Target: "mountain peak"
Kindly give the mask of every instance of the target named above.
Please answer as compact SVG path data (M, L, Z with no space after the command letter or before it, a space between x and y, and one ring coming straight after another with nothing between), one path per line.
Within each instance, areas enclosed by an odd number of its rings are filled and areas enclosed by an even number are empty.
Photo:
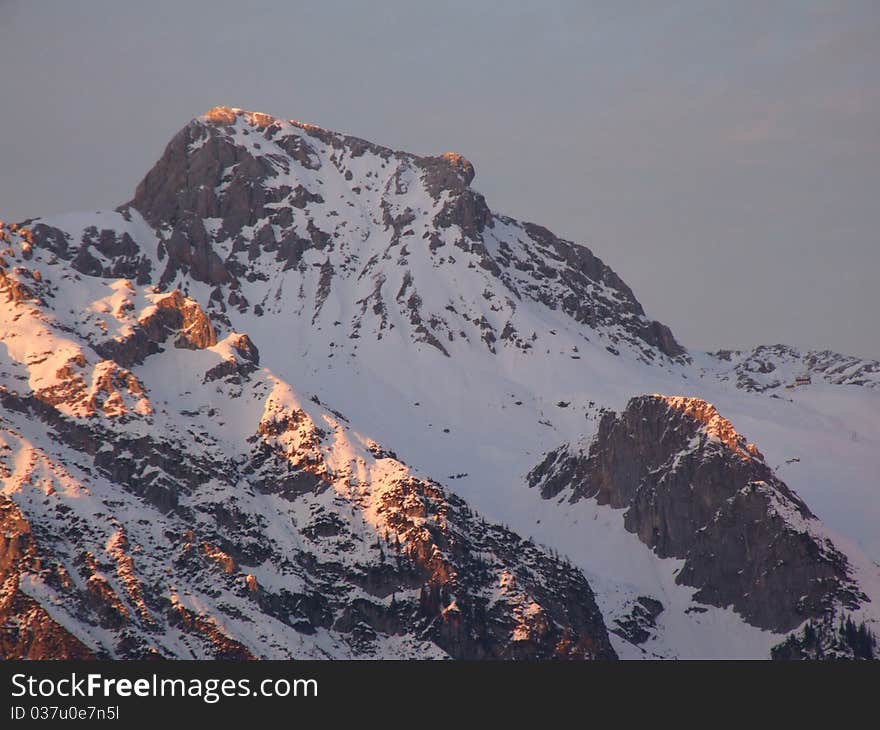
M395 328L447 355L459 345L481 344L494 353L508 345L526 353L538 338L527 310L534 305L561 314L560 325L595 331L603 348L616 355L626 348L644 361L686 361L687 354L666 326L649 319L627 285L585 246L560 239L545 228L493 213L480 193L470 187L475 175L474 165L456 151L428 156L399 151L317 126L222 105L212 109L179 132L138 187L134 199L120 210L136 209L159 234L160 288L183 286L187 277L219 288L212 299L222 317L230 306L243 313L258 304L261 311L289 308L278 296L278 277L293 279L312 321L319 325L325 302L341 294L340 286L348 287L344 300L353 293L357 311L335 313L325 326L348 320L347 339L356 339L371 331L378 340Z
M454 169L460 173L464 179L465 185L469 185L475 177L475 170L473 165L470 161L460 154L455 152L445 152L439 156L451 164Z
M726 446L734 453L745 459L754 458L764 460L754 443L746 443L745 438L737 432L732 423L718 412L714 405L700 398L681 396L668 396L656 394L651 397L663 403L673 409L701 424L709 436L715 438Z
M240 118L249 126L261 130L274 125L280 129L286 126L296 127L310 135L320 139L334 138L357 148L362 152L365 147L385 157L391 154L397 157L410 160L421 166L429 166L444 162L460 177L464 186L470 185L475 176L475 169L472 163L460 153L448 151L438 155L418 155L378 145L359 138L310 123L292 119L283 119L263 112L251 111L223 105L213 107L194 121L221 126L234 125Z
M218 125L233 125L238 119L242 119L251 126L259 128L267 127L275 123L281 123L285 122L306 129L312 129L321 130L318 126L295 120L283 120L267 113L220 105L212 108L196 119L199 121L211 123Z
M220 105L222 106L216 106L207 111L201 118L207 121L219 124L230 124L234 123L236 119L242 112L241 108L236 108Z

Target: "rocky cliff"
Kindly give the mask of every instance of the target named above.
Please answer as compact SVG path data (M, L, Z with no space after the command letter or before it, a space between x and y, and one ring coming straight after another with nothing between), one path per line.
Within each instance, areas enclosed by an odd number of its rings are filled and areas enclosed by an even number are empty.
M775 476L756 447L746 441L712 405L700 399L654 395L633 398L622 413L604 413L595 438L584 453L564 446L550 453L529 475L529 482L549 500L564 492L570 501L589 499L622 511L623 525L662 558L678 558L684 560L676 581L696 589L694 597L699 603L732 607L753 625L779 632L791 631L807 619L825 616L837 608L856 609L866 598L854 582L845 556L822 533L818 521L799 497Z

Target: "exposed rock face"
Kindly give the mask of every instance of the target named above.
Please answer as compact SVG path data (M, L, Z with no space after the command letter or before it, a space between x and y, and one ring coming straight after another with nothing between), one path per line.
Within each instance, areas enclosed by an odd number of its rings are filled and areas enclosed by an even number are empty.
M144 362L147 356L159 351L161 345L173 334L177 334L173 344L179 348L198 350L214 346L218 343L215 329L198 303L182 295L178 289L169 294L157 297L153 307L139 318L138 323L126 336L94 344L94 348L100 355L125 367Z
M521 284L530 295L554 309L559 306L577 321L596 329L612 328L622 323L637 337L672 358L686 358L686 351L675 339L668 327L658 322L646 320L644 311L630 289L611 268L606 265L587 248L558 238L545 228L527 222L522 226L536 244L525 260L507 248L501 247L500 262L507 268L519 272L535 270L540 275L526 282L517 274ZM595 296L597 285L616 293L609 299ZM565 266L558 271L554 262L564 262ZM648 359L653 359L649 352Z
M328 296L344 287L360 289L361 311L352 312L347 335L354 340L371 330L379 339L389 330L394 309L409 323L411 338L449 355L449 342L473 339L491 349L509 346L528 351L534 339L517 313L517 300L527 296L594 329L612 353L629 346L644 360L687 360L687 355L666 326L648 319L629 287L585 247L558 238L544 228L492 214L483 196L470 187L475 175L473 165L458 153L418 157L299 122L283 120L219 106L186 126L169 144L160 160L139 185L134 198L121 211L137 210L161 234L160 255L165 267L157 281L162 288L179 286L186 277L218 287L210 306L221 312L230 306L240 311L273 309L278 295L269 269L297 270L304 307L317 324ZM434 277L457 271L493 304L489 312L467 310L427 296L435 287L424 278L427 270ZM260 307L246 291L260 291Z
M5 303L9 304L13 304L34 298L34 292L25 284L16 278L9 277L4 269L6 267L0 264L0 295L2 295Z
M838 605L853 608L864 598L851 579L847 560L820 531L818 523L805 504L773 474L754 445L748 444L710 404L695 398L644 396L632 399L622 414L605 413L587 453L576 453L565 446L549 454L529 476L530 483L550 499L569 489L571 501L589 498L625 511L623 517L626 528L663 558L672 557L686 560L676 581L698 589L694 599L714 606L731 606L755 626L781 632L795 628L807 618L823 616Z
M28 472L12 472L27 444L18 436L15 421L44 424L61 448L75 449L82 466L55 476L38 498L51 501L40 527L41 540L53 550L36 554L27 524L8 498L2 556L4 588L3 645L5 659L57 651L57 656L174 657L181 642L198 656L232 658L295 656L305 637L326 632L344 647L340 655L372 655L395 636L408 645L412 655L478 659L591 659L616 657L591 590L581 573L503 528L485 522L434 483L411 477L401 463L363 451L359 458L375 475L365 481L332 466L334 444L348 439L346 426L332 432L317 427L310 415L270 397L246 460L224 456L219 443L196 456L172 430L158 439L125 437L121 431L78 424L37 400L6 395L1 466L20 500L33 509L33 483L50 454L34 452ZM79 638L64 631L32 599L15 591L19 581L36 582L69 622L78 625ZM268 536L266 527L285 513L307 515L295 542ZM105 489L120 490L106 522L89 518ZM258 639L247 626L271 620L272 632ZM89 492L76 474L87 467L93 476ZM260 495L276 495L280 506ZM200 596L196 606L183 596Z
M639 596L632 606L628 614L616 620L611 632L621 636L636 645L645 643L656 631L657 625L656 621L664 609L663 604L656 599L646 596Z
M94 658L93 654L81 641L51 618L45 609L38 602L21 590L20 583L22 576L39 567L39 554L35 545L30 525L13 502L7 496L0 496L0 657L36 660L59 659L85 659ZM67 578L62 569L46 577L63 585Z
M144 252L127 231L119 232L112 229L99 229L95 226L86 227L77 241L72 234L42 223L35 223L32 230L32 244L49 250L62 260L69 261L72 268L79 273L90 276L131 279L142 285L150 282L155 273L152 268L151 257Z
M223 362L209 369L204 376L205 383L222 378L234 378L241 382L239 376L246 377L256 370L259 365L259 351L247 334L232 334L225 341L229 349L229 354Z

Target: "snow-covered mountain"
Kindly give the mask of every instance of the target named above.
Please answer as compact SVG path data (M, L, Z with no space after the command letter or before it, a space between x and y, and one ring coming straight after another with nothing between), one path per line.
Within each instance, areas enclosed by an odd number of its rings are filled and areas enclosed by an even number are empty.
M763 392L796 386L798 379L841 385L858 385L873 389L880 386L880 362L843 355L830 351L801 350L787 345L760 346L748 352L723 350L710 354L715 361L713 369L722 380L735 382L736 386L745 390Z
M461 155L416 156L298 122L222 107L188 123L120 209L37 219L0 227L0 476L3 486L0 544L0 651L5 656L601 658L866 655L880 626L880 484L880 398L876 363L780 347L747 353L689 353L665 326L649 318L628 286L590 250L536 225L493 213L472 184L476 171ZM785 388L809 372L811 383Z

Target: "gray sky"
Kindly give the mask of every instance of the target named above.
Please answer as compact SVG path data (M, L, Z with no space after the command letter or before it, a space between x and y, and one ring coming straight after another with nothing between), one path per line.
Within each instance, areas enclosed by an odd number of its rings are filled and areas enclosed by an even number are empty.
M126 200L173 134L191 118L220 103L307 121L416 153L461 152L475 164L478 187L494 210L545 225L558 234L586 243L630 284L651 315L665 321L687 346L711 348L786 342L880 358L880 39L880 2L633 2L490 2L261 2L0 0L0 218L11 220L69 210L112 207Z

